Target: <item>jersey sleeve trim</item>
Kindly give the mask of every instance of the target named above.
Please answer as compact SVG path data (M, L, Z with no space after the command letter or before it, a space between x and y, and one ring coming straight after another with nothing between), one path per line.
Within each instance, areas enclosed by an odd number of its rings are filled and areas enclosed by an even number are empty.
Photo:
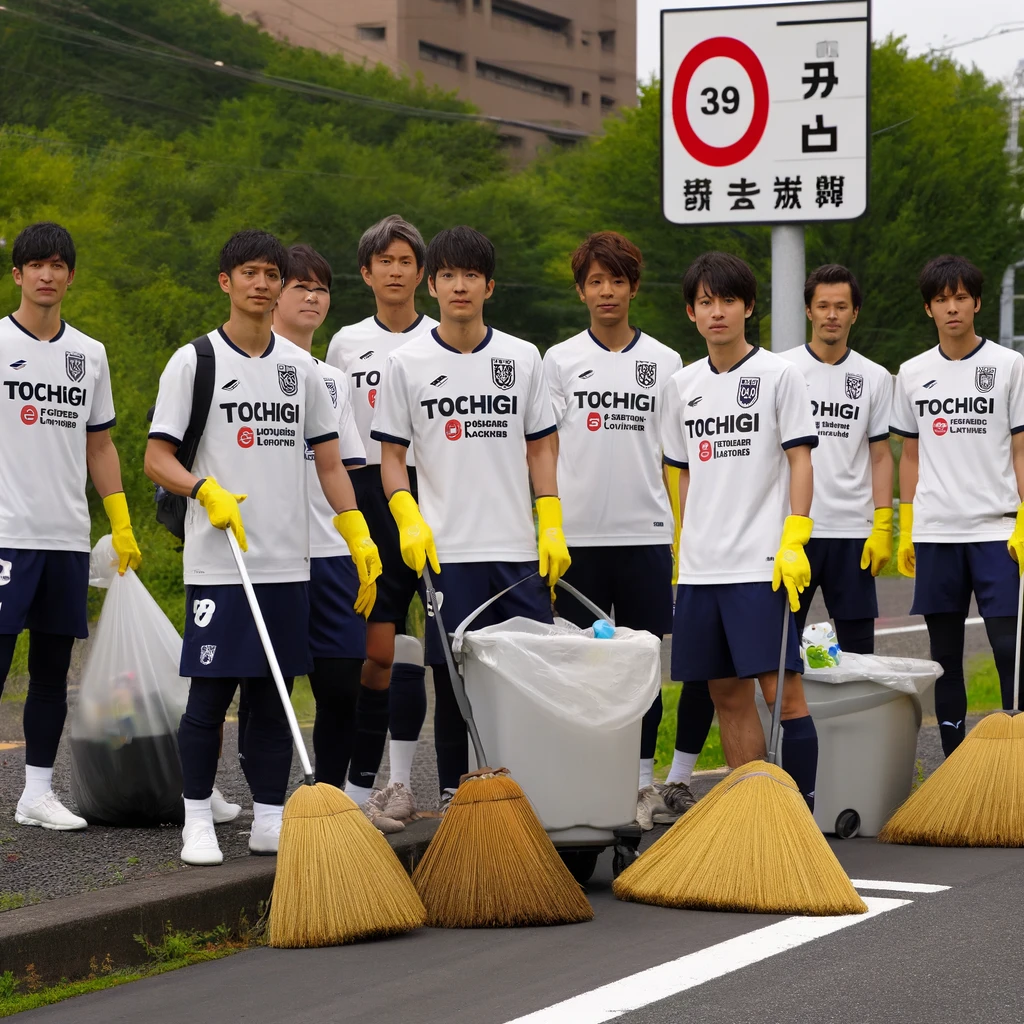
M663 455L663 463L670 466L681 469L688 469L688 462L678 461L673 459L666 455Z
M817 447L819 443L819 439L817 435L810 435L796 438L783 442L781 446L784 452L800 446L807 446L812 449Z
M890 432L902 437L909 439L919 439L919 433L914 431L906 430L895 425L890 425Z
M525 438L528 442L541 439L557 431L557 425L553 425L540 431L526 434Z
M343 466L350 468L361 467L366 465L366 458L350 458L342 460Z
M181 445L181 439L169 434L161 432L150 432L147 438L166 441L178 447Z
M890 431L873 436L868 436L869 443L874 443L888 440L890 436Z
M1012 427L1010 431L1011 435L1015 435L1019 433L1024 432L1024 425L1019 425L1021 426Z
M311 446L338 439L339 435L336 431L306 439L307 443Z
M411 442L409 439L405 439L376 430L371 430L370 435L371 439L379 442L397 444L407 448L410 446Z
M87 433L98 432L112 428L116 423L116 418L113 418L108 421L103 423L91 425L87 424L86 429Z

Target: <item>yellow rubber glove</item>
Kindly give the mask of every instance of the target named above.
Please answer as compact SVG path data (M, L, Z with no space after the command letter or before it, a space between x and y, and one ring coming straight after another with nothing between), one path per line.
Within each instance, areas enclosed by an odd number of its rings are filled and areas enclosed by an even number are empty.
M779 549L775 557L773 573L772 587L775 592L785 583L791 609L794 613L798 611L800 606L799 594L811 583L811 569L804 548L810 538L814 521L808 517L790 514L785 520Z
M206 478L193 496L206 510L211 524L216 528L223 530L231 529L242 551L247 551L247 543L239 505L248 496L244 494L239 495L229 492L219 485L213 476Z
M1018 564L1019 574L1024 576L1024 502L1018 507L1013 532L1007 543L1008 550L1011 556Z
M912 539L913 521L913 506L911 502L905 502L901 501L899 507L899 522L900 532L897 555L897 564L898 570L902 575L913 578L916 574L916 563L915 552Z
M374 605L376 596L376 581L383 571L378 549L371 537L363 514L357 510L349 510L335 516L332 522L347 544L359 576L359 588L354 606L357 613L367 618Z
M872 576L877 577L892 557L893 512L891 507L883 507L874 509L874 519L872 532L864 543L860 564L862 570L870 568Z
M665 475L674 524L673 541L673 568L672 583L677 584L679 559L679 548L681 532L681 513L679 491L680 468L665 464Z
M569 568L571 561L562 527L562 509L560 499L555 496L544 496L536 498L536 505L538 520L538 546L540 575L547 578L548 585L554 587L558 580Z
M128 567L136 571L141 563L141 553L131 527L130 517L125 495L122 490L108 495L103 500L103 504L112 529L112 544L119 560L118 573L123 576Z
M428 562L435 573L441 572L431 529L424 519L415 500L408 490L399 490L394 493L388 504L399 530L400 545L403 561L419 575L423 572L424 565Z

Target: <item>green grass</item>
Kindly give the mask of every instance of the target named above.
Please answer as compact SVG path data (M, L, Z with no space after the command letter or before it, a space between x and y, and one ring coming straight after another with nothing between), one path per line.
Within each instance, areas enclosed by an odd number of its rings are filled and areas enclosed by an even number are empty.
M682 684L675 683L662 687L662 695L664 710L659 732L655 758L655 775L662 780L670 768L673 757L676 727L677 711ZM722 750L719 729L717 723L712 725L709 735L696 765L697 770L718 768L725 765L725 759Z
M992 655L977 655L968 663L966 672L968 701L968 712L972 714L983 713L1000 709L1002 705L998 676Z

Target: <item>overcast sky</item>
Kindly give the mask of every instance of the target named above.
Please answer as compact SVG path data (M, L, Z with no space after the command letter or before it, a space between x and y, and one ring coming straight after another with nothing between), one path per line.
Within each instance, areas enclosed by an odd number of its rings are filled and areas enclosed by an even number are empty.
M985 34L1002 23L1010 23L1024 29L1024 5L1017 0L907 0L876 0L872 5L872 34L875 40L882 40L890 33L904 36L911 54L921 54L930 48L966 41ZM740 6L751 1L743 0L735 4L728 0L638 0L638 51L637 74L641 82L660 74L659 31L660 27L659 10L664 9L715 6ZM948 53L964 65L976 64L991 80L1006 80L1011 76L1019 61L1024 60L1024 30L1020 30L955 48Z

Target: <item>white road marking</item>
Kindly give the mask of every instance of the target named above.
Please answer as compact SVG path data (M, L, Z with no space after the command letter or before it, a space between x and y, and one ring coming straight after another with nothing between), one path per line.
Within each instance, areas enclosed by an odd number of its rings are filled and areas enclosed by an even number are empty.
M896 882L880 880L850 879L856 889L881 890L893 892L918 893L936 893L949 890L951 886L924 883L902 882Z
M926 631L927 627L924 623L901 627L893 627L875 630L874 636L883 636L921 632ZM965 619L965 626L972 626L984 623L983 617L973 617Z
M513 1020L506 1024L600 1024L763 960L911 903L911 900L869 897L865 899L869 909L866 914L825 917L791 917L630 976Z

